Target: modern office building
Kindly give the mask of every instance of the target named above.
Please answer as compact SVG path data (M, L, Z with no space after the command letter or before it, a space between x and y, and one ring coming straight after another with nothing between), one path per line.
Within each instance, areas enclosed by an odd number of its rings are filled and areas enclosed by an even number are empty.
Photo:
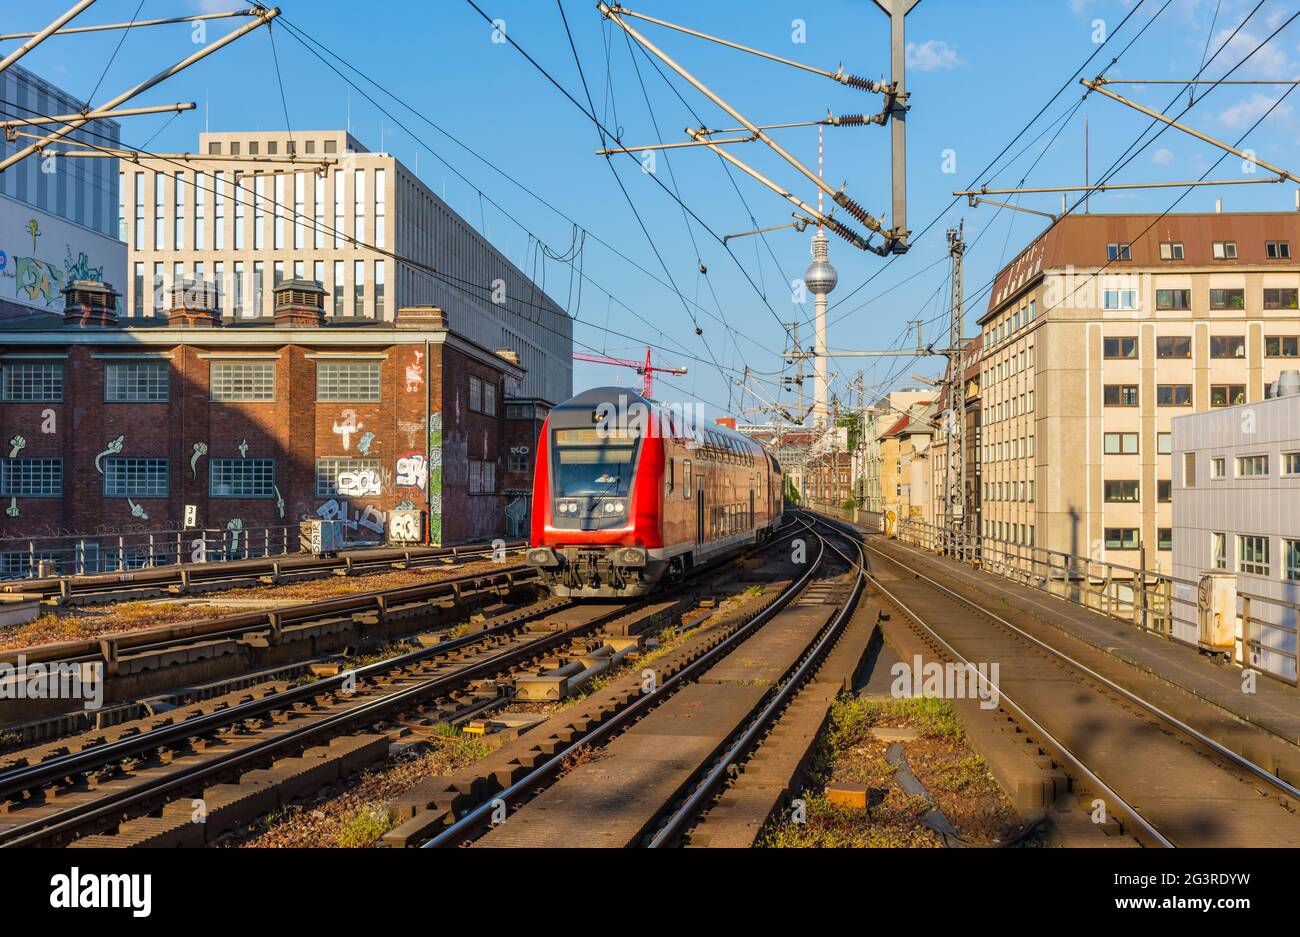
M230 320L270 316L274 286L290 278L320 281L327 294L325 313L329 319L392 321L398 309L426 305L457 311L457 330L480 346L516 350L525 372L522 394L557 402L572 396L572 320L554 301L399 161L385 153L370 152L345 131L201 133L196 161L142 160L122 167L121 208L123 237L130 246L130 280L122 287L124 313L134 317L165 315L169 285L186 277L220 283L222 313Z
M126 277L126 247L118 238L118 168L116 159L59 157L33 154L0 173L0 319L63 311L63 288L72 280L95 279L119 285ZM87 105L16 64L0 73L0 123L75 114L84 111ZM116 147L120 126L113 120L95 120L69 135L68 140ZM49 133L49 125L10 126L15 135L11 142L7 133L0 133L0 161L30 144L31 140L16 133Z
M985 536L1136 566L1144 545L1149 569L1172 569L1172 424L1175 416L1264 400L1267 386L1300 357L1300 212L1157 215L1071 215L1056 222L997 275L981 325L984 332L980 388L982 529Z
M1275 672L1293 681L1296 676L1296 605L1300 605L1300 372L1293 371L1281 383L1288 395L1173 419L1173 570L1181 614L1174 618L1175 637L1197 644L1197 622L1189 610L1196 607L1196 592L1203 575L1231 576L1235 593L1275 600L1250 602L1249 616L1256 624L1248 635L1242 621L1237 634L1244 639L1243 662Z

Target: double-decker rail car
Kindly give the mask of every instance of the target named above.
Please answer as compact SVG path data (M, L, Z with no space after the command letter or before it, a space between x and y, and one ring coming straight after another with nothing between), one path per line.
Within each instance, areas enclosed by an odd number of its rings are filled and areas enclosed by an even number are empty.
M649 593L661 580L678 581L694 567L736 552L768 537L781 520L783 490L779 464L762 446L725 426L689 427L680 414L626 389L596 387L554 408L543 426L536 452L531 540L526 562L538 569L553 595L568 597L633 597Z

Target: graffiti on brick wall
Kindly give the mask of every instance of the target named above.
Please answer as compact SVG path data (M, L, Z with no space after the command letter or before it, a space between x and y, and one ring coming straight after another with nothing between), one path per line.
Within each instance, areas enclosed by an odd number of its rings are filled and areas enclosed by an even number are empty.
M417 488L423 491L427 489L429 472L429 467L425 455L418 453L411 453L396 459L396 483L400 486Z
M148 520L149 516L142 505L135 502L129 497L127 497L127 503L130 509L132 516L142 520Z
M241 459L246 459L249 448L249 446L246 439L241 439L241 441L237 448L240 454Z
M375 440L375 433L367 431L360 438L358 442L358 450L364 455L370 455L371 448Z
M424 366L423 362L424 352L419 349L414 349L414 362L408 363L405 369L405 386L407 394L416 393L421 389L424 383Z
M335 489L337 494L348 497L364 497L382 494L382 484L379 473L371 469L365 469L357 472L347 471L338 473L336 480Z
M428 491L430 540L436 544L442 544L443 437L443 422L441 413L434 413L429 417Z
M285 515L285 501L277 485L273 485L276 501L278 516L282 519Z
M332 431L341 438L342 447L345 451L350 449L353 435L358 434L364 424L357 420L356 412L351 409L346 409L340 412L342 419L333 423Z
M103 475L102 459L106 456L121 453L124 447L125 435L119 435L108 444L107 448L96 455L94 460L94 464L99 474Z
M17 458L22 449L26 447L27 443L24 437L20 435L15 435L10 440L10 446L9 459Z
M390 542L414 543L421 539L420 520L420 515L419 511L401 510L394 510L390 515L388 525L388 537Z
M208 450L208 445L204 442L196 442L193 446L192 455L190 461L193 479L197 480L197 463L200 458L207 454Z
M372 504L367 504L359 511L348 502L336 499L332 499L319 507L316 513L322 520L340 520L349 530L356 530L360 527L382 534L385 528L386 515Z

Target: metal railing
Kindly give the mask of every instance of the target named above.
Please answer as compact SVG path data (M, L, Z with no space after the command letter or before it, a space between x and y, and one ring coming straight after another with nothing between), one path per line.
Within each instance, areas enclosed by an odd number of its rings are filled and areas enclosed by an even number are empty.
M937 554L949 556L1021 584L1127 622L1140 629L1203 650L1197 636L1208 608L1198 582L1168 574L1032 545L1019 544L975 534L964 533L915 520L898 521L897 539ZM1297 683L1297 621L1300 617L1300 604L1238 591L1238 627L1232 659L1239 664L1254 668L1293 685ZM1140 553L1139 565L1146 566Z
M114 533L0 538L0 580L14 580L133 571L169 565L210 563L227 560L264 558L298 552L300 541L299 527L287 526L231 529L147 530Z

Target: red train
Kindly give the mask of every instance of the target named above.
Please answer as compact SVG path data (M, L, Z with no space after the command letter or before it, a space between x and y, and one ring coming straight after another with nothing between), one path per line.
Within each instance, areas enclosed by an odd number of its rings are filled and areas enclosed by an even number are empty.
M625 389L596 387L554 408L543 426L536 452L531 539L526 562L539 569L552 594L568 597L631 597L647 594L663 579L678 581L694 567L740 550L771 535L781 518L783 489L779 464L761 445L724 426L689 427L681 414Z

